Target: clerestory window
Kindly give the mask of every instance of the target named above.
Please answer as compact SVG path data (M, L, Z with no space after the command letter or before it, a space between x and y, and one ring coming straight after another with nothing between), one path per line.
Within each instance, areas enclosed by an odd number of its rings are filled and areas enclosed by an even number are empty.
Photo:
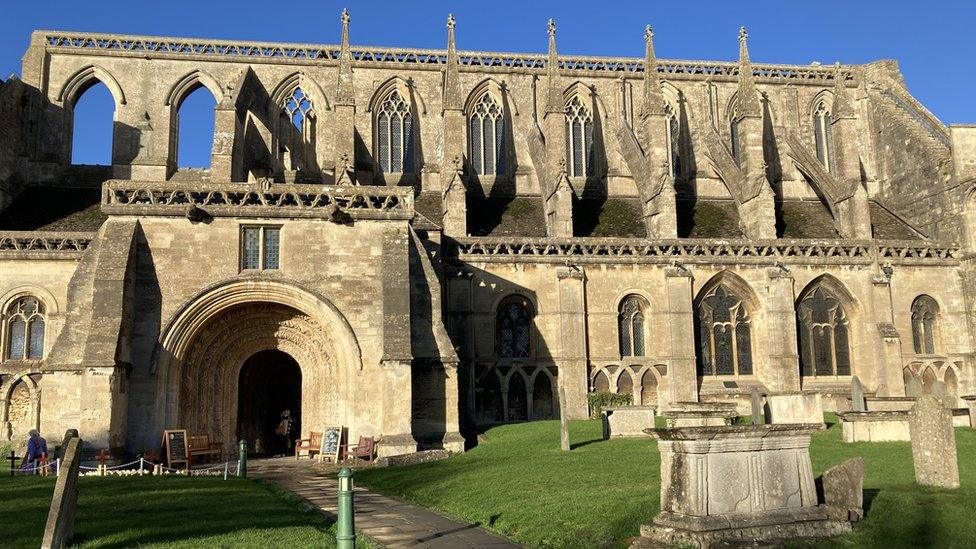
M832 132L830 120L830 110L829 106L825 100L821 100L818 104L813 116L813 126L817 158L828 171L833 171L832 145Z
M490 93L485 92L475 105L469 119L469 158L472 170L479 175L505 175L505 154L503 109Z
M578 96L574 96L566 105L565 137L566 141L566 159L567 175L571 177L591 177L594 173L593 124L592 112L583 103Z
M376 146L379 168L382 173L412 173L414 169L413 121L410 107L398 91L394 90L382 103L378 112L376 121L377 127Z

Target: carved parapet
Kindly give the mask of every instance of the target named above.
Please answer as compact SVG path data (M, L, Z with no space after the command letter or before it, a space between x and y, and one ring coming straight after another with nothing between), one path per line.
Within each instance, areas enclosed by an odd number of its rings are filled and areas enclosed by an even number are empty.
M742 239L732 240L686 239L552 238L526 238L468 237L458 239L458 252L460 260L474 262L538 262L563 263L571 259L573 263L650 263L671 264L676 261L689 264L862 264L866 265L881 260L894 264L919 265L959 265L960 249L956 246L925 242L838 240L766 240Z
M258 60L274 61L291 64L298 63L339 65L340 45L291 44L228 40L174 38L56 31L39 31L34 34L32 44L50 51L81 51L88 55L129 55L147 58L204 58L246 63ZM436 50L351 46L352 67L422 65L439 70L448 63L448 50ZM545 73L548 64L547 55L467 51L457 51L460 66L489 72L518 70ZM657 59L657 69L662 76L671 79L734 81L739 74L739 64L732 62ZM621 74L641 74L646 69L643 58L575 56L558 56L559 71L564 74L604 74L615 77ZM834 80L835 68L776 64L753 64L752 69L755 80L767 82L797 81L820 85ZM838 71L848 82L854 82L854 67L844 66Z
M397 220L409 220L414 216L412 188L400 188L359 186L330 186L295 184L275 184L262 187L231 183L208 184L172 182L148 182L113 180L103 184L102 211L110 215L183 216L195 207L214 217L237 217L312 218L331 219L335 217L337 208L352 219Z
M11 258L52 259L76 257L89 248L95 236L95 233L79 232L18 231L14 232L0 232L0 258Z

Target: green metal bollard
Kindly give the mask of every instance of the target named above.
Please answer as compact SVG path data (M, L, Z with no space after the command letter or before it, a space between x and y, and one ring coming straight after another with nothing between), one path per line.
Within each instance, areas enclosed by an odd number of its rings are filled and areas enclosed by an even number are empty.
M247 443L245 439L241 439L239 443L239 457L238 476L241 478L247 478Z
M338 512L337 533L336 537L337 543L337 549L354 549L356 544L356 537L354 523L353 472L347 467L342 467L338 474L339 485L338 496Z

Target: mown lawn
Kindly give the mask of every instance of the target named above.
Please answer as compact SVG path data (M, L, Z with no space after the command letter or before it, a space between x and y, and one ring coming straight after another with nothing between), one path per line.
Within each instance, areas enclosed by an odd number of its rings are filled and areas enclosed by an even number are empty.
M334 524L316 511L306 507L298 497L264 482L237 479L166 477L80 478L74 542L81 546L105 548L150 547L210 548L215 547L335 547ZM41 542L54 485L54 478L1 476L0 484L0 544L4 547L38 547Z
M396 468L362 470L357 473L357 484L417 503L467 521L475 522L532 547L623 547L659 510L659 453L652 439L601 440L599 421L571 422L572 452L559 451L559 422L548 421L498 426L485 432L486 441L467 453L443 461ZM815 474L850 457L861 456L866 460L865 494L868 515L849 536L816 544L831 547L971 547L976 545L976 429L956 429L962 488L953 491L923 488L914 484L910 442L842 444L839 424L828 414L829 430L814 435L811 453Z

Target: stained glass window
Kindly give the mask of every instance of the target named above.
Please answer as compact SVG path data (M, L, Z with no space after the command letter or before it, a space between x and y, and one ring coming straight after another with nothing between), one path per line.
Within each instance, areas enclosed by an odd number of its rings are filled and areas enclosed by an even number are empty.
M593 123L592 113L583 103L578 96L574 96L566 106L566 121L565 125L566 141L566 158L567 174L571 177L591 177L594 172Z
M800 356L801 376L814 376L851 375L847 314L840 301L826 288L819 286L805 294L798 305L798 339Z
M936 323L938 312L938 305L931 297L924 295L914 299L911 310L912 330L914 350L916 354L935 354L935 341Z
M33 297L23 297L13 302L8 308L5 315L7 319L6 323L8 340L6 358L16 360L38 360L43 358L45 335L45 312L43 304L37 299Z
M632 295L622 300L619 307L618 322L619 352L621 356L645 356L645 330L644 326L645 312L645 301L640 296Z
M516 298L502 302L497 313L497 326L498 352L500 358L528 358L530 354L530 332L531 320L528 303L524 298Z
M751 336L751 322L748 310L740 297L725 284L718 284L701 299L697 308L698 347L697 351L699 375L752 375Z
M412 118L410 106L397 91L393 91L382 103L377 116L377 153L380 171L384 173L408 173L413 172L414 158Z

